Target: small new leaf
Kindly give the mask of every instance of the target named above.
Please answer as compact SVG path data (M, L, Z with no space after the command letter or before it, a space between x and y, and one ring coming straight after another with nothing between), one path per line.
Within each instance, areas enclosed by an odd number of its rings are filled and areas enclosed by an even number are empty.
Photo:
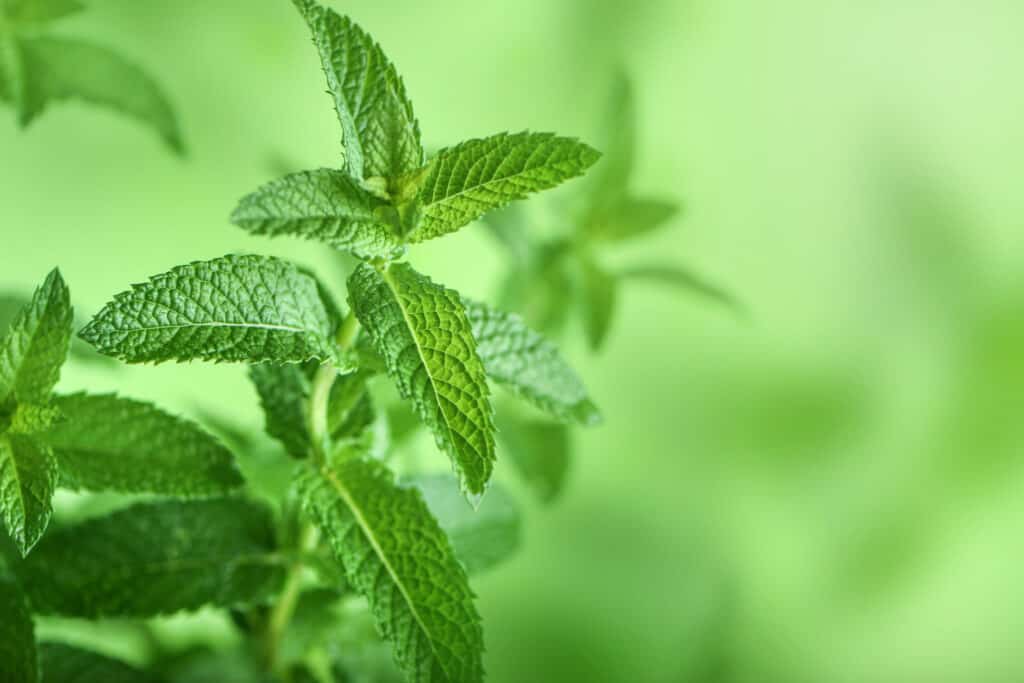
M90 651L62 643L45 642L38 645L39 657L42 674L41 683L161 683L165 680L159 675L147 672L115 659Z
M516 394L562 421L571 421L586 425L593 425L601 421L600 412L591 400L583 383L574 371L563 359L556 346L541 335L527 327L518 315L503 312L464 298L466 310L477 344L477 352L483 364L487 376L509 388Z
M72 315L68 290L58 270L54 270L47 277L44 283L35 293L29 305L19 313L0 347L0 410L11 402L45 404L60 376L60 369L67 357L71 333Z
M461 480L463 491L474 496L483 495L495 461L493 415L485 373L462 301L457 293L434 283L404 263L398 263L383 272L361 263L349 278L348 287L353 311L364 326L403 398L409 400L422 421L433 431L439 448L449 455Z
M431 169L421 188L419 198L422 203L422 217L418 227L408 235L408 241L415 243L438 237L457 230L491 211L535 192L552 188L567 180L579 176L599 159L600 154L590 147L574 139L558 137L552 134L523 132L516 134L503 133L491 137L466 141L454 147L441 150L431 162Z
M0 576L0 655L0 679L6 683L39 683L39 666L33 622L21 591L13 581Z
M281 560L273 554L275 548L273 520L266 506L241 500L223 499L203 501L142 503L48 534L28 559L15 568L35 613L91 618L110 616L149 617L184 610L193 610L207 604L226 607L263 601L278 586L283 572Z
M51 450L31 437L9 433L0 435L0 516L9 534L22 556L27 555L43 534L49 522L52 512L51 500L58 480L57 464Z
M235 255L178 267L116 296L79 334L101 352L131 363L201 360L236 362L302 362L312 358L327 359L334 354L331 323L313 279L285 260L253 255Z
M384 465L374 460L354 459L318 472L303 467L296 482L305 508L330 543L339 562L345 567L350 585L367 598L382 636L392 643L394 656L409 681L416 683L475 683L483 680L482 653L484 649L482 631L465 571L457 560L449 542L417 490L398 487Z
M254 234L271 236L290 235L324 242L335 248L365 259L394 257L403 250L392 228L392 222L398 220L392 208L360 187L358 183L344 172L325 169L292 174L271 183L242 199L230 218L234 224Z
M348 18L308 0L295 0L295 4L310 27L315 45L319 51L330 94L333 98L342 130L343 155L347 172L357 180L377 178L392 181L421 167L424 161L418 124L401 78L380 47L366 32Z
M183 496L205 496L226 494L244 483L229 450L195 423L170 415L150 404L110 395L76 394L57 398L54 405L64 417L43 438L53 450L60 467L62 484L77 489L139 493L144 492Z

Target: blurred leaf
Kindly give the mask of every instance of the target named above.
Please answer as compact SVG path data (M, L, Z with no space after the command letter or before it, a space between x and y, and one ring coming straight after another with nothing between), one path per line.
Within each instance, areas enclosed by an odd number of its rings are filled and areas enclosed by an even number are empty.
M730 293L708 281L701 276L681 267L669 265L638 265L623 270L617 276L622 280L648 281L653 283L667 285L700 295L724 305L736 312L741 314L745 310L742 304Z
M144 671L112 658L65 644L45 642L40 644L39 649L40 666L42 673L42 683L160 683L165 680L157 674Z
M533 249L525 266L512 269L505 279L498 298L499 308L520 313L530 326L543 333L556 335L561 332L567 320L576 290L567 266L568 244L562 241L558 241L539 245Z
M21 591L15 583L0 576L0 655L0 664L3 683L36 683L39 679L39 666L32 619L26 605Z
M224 499L207 501L142 503L50 533L16 570L35 612L92 618L111 616L145 617L198 608L207 604L227 606L257 602L266 598L276 587L282 575L282 564L275 555L274 528L269 508L241 500Z
M74 14L84 9L84 5L76 0L7 0L6 7L0 7L0 11L14 24L32 24L48 22Z
M590 347L594 352L602 348L609 332L617 298L617 283L614 277L592 261L584 261L581 268L582 284L582 307L584 327Z
M519 510L515 502L507 492L497 484L492 484L478 509L474 510L467 506L458 492L457 481L449 475L419 476L410 482L420 490L427 505L450 540L456 555L471 575L490 568L502 562L515 553L520 543L521 523Z
M287 664L304 660L311 650L321 647L332 637L342 617L338 605L341 593L333 588L313 588L305 591L300 595L292 618L283 634L278 655L280 661Z
M636 153L636 116L633 86L629 78L623 71L615 76L608 101L608 106L601 127L600 138L604 154L602 160L594 169L585 186L587 213L599 212L624 200L628 191ZM590 223L590 219L583 222Z
M594 212L584 226L584 232L592 239L606 241L616 241L632 239L652 232L662 227L679 213L680 209L679 205L668 201L630 197L626 197Z
M531 248L528 227L526 223L526 214L521 203L512 203L500 209L489 212L483 218L484 225L499 244L506 249L514 262L521 264L526 262Z
M499 420L500 438L507 446L503 452L509 457L523 479L543 503L550 503L559 495L565 485L570 455L570 436L568 426L553 423L514 418L504 413Z

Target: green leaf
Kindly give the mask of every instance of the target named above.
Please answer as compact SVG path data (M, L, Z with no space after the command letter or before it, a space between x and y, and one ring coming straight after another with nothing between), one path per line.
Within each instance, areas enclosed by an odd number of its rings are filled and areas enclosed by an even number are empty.
M215 438L194 423L171 415L150 404L110 395L90 395L82 393L56 398L55 405L65 418L49 430L44 439L52 448L59 464L63 484L75 488L95 491L144 492L183 496L203 496L224 494L244 484L231 452Z
M389 374L396 383L402 397L410 401L422 421L433 431L439 448L451 457L465 493L475 496L483 495L495 461L493 414L484 369L476 351L476 343L460 297L457 293L436 284L403 262L380 272L365 264L358 266L347 281L353 310L368 332L375 347L385 361Z
M285 260L253 255L234 255L178 267L116 296L79 334L101 352L131 363L201 360L263 362L302 362L313 358L328 359L334 354L330 320L319 295L316 282Z
M505 385L515 393L560 420L590 425L600 422L601 416L579 377L564 360L555 345L536 332L527 327L519 316L492 309L486 305L463 298L463 300L477 345L477 351L488 377Z
M499 300L501 308L519 312L532 327L545 333L556 335L562 331L568 319L575 293L575 284L569 269L568 257L571 253L569 244L562 241L539 244L531 250L529 259L522 267L511 270L506 277L501 289Z
M39 645L39 656L42 675L41 683L159 683L165 679L155 674L143 671L118 660L100 654L62 643L44 642Z
M225 607L258 602L266 598L280 583L284 562L275 554L274 527L270 511L263 505L235 499L195 501L171 501L137 504L105 516L51 532L16 570L35 613L91 618L111 616L147 617L184 610L194 610L208 604Z
M32 24L43 23L62 18L81 11L85 8L83 4L77 0L8 0L6 10L0 10L13 24Z
M642 265L628 268L619 273L619 279L626 280L646 281L670 286L702 296L724 305L739 313L744 312L744 307L736 297L722 288L712 283L700 275L681 267L669 265Z
M427 505L448 537L454 549L455 554L470 574L488 569L502 562L516 551L520 543L521 527L520 513L515 502L503 488L493 484L478 510L469 509L458 494L456 482L448 475L419 476L411 482L420 490Z
M408 241L415 243L438 237L459 229L491 211L529 194L554 187L565 181L578 176L598 160L600 154L590 147L574 139L558 137L552 134L523 132L516 134L503 133L491 137L466 141L454 147L441 150L431 162L430 171L421 188L422 216L419 226L409 234Z
M304 506L329 541L339 561L345 567L350 584L367 598L383 638L392 642L395 658L410 680L419 683L483 681L483 635L464 568L457 561L448 540L417 490L397 487L390 472L378 461L353 458L335 467L317 472L304 468L297 482Z
M347 172L357 180L377 178L392 181L421 167L424 161L418 124L402 81L382 50L366 32L348 18L308 0L295 0L295 4L310 27L315 45L319 51L329 90L333 98L342 130L343 155Z
M72 316L68 289L56 268L47 277L44 283L35 293L29 306L21 311L13 323L7 336L0 345L0 411L12 401L45 404L60 376L60 369L67 357L71 332Z
M391 226L398 219L394 209L362 188L344 172L325 169L292 174L271 183L242 199L230 218L234 224L254 234L271 236L292 235L322 242L362 258L393 258L403 250Z
M609 332L617 298L617 281L613 276L591 261L586 261L581 266L582 290L582 307L584 327L588 342L592 350L597 351L603 346Z
M11 419L9 430L11 434L30 435L35 435L45 431L64 418L59 410L51 404L44 405L23 403L18 405ZM0 430L2 430L2 424L0 424Z
M24 75L29 91L29 102L23 114L22 124L26 125L43 111L48 103L59 100L80 99L88 103L104 107L134 119L154 129L176 153L183 153L184 149L175 114L166 94L144 70L105 48L66 38L39 37L20 39Z
M4 683L39 683L39 667L33 622L20 589L14 582L0 577L0 655L0 671Z
M679 205L667 201L630 197L626 198L592 214L584 229L592 239L606 241L617 241L635 238L656 230L664 225L679 213Z
M505 451L522 478L544 504L552 502L564 488L567 476L570 456L570 431L565 425L510 417L506 415L499 420L501 440L505 446Z
M619 73L613 82L606 112L601 125L601 139L605 153L601 163L594 168L583 188L588 198L587 209L598 212L623 200L628 192L636 154L636 121L635 100L632 83L626 73Z
M9 433L0 435L0 516L9 534L23 556L27 555L46 530L52 513L51 501L58 479L57 463L51 450L31 437Z

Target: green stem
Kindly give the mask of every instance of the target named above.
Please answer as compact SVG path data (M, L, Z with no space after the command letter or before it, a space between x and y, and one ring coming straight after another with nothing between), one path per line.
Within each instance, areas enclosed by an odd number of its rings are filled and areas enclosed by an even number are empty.
M292 565L287 574L282 592L266 622L263 654L266 671L274 671L278 664L277 657L283 635L294 613L301 593L303 573L303 565L299 557ZM306 523L301 530L298 543L300 554L314 550L319 539L319 532L312 524Z

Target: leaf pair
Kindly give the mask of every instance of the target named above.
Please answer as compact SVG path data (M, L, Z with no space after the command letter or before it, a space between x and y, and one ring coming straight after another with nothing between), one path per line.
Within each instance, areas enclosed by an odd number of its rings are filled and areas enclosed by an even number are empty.
M183 153L183 144L174 112L165 93L146 72L108 49L72 39L37 35L39 28L82 9L82 5L74 0L14 0L0 6L0 100L13 104L21 126L28 126L52 102L75 99L108 108L152 127L175 152Z

